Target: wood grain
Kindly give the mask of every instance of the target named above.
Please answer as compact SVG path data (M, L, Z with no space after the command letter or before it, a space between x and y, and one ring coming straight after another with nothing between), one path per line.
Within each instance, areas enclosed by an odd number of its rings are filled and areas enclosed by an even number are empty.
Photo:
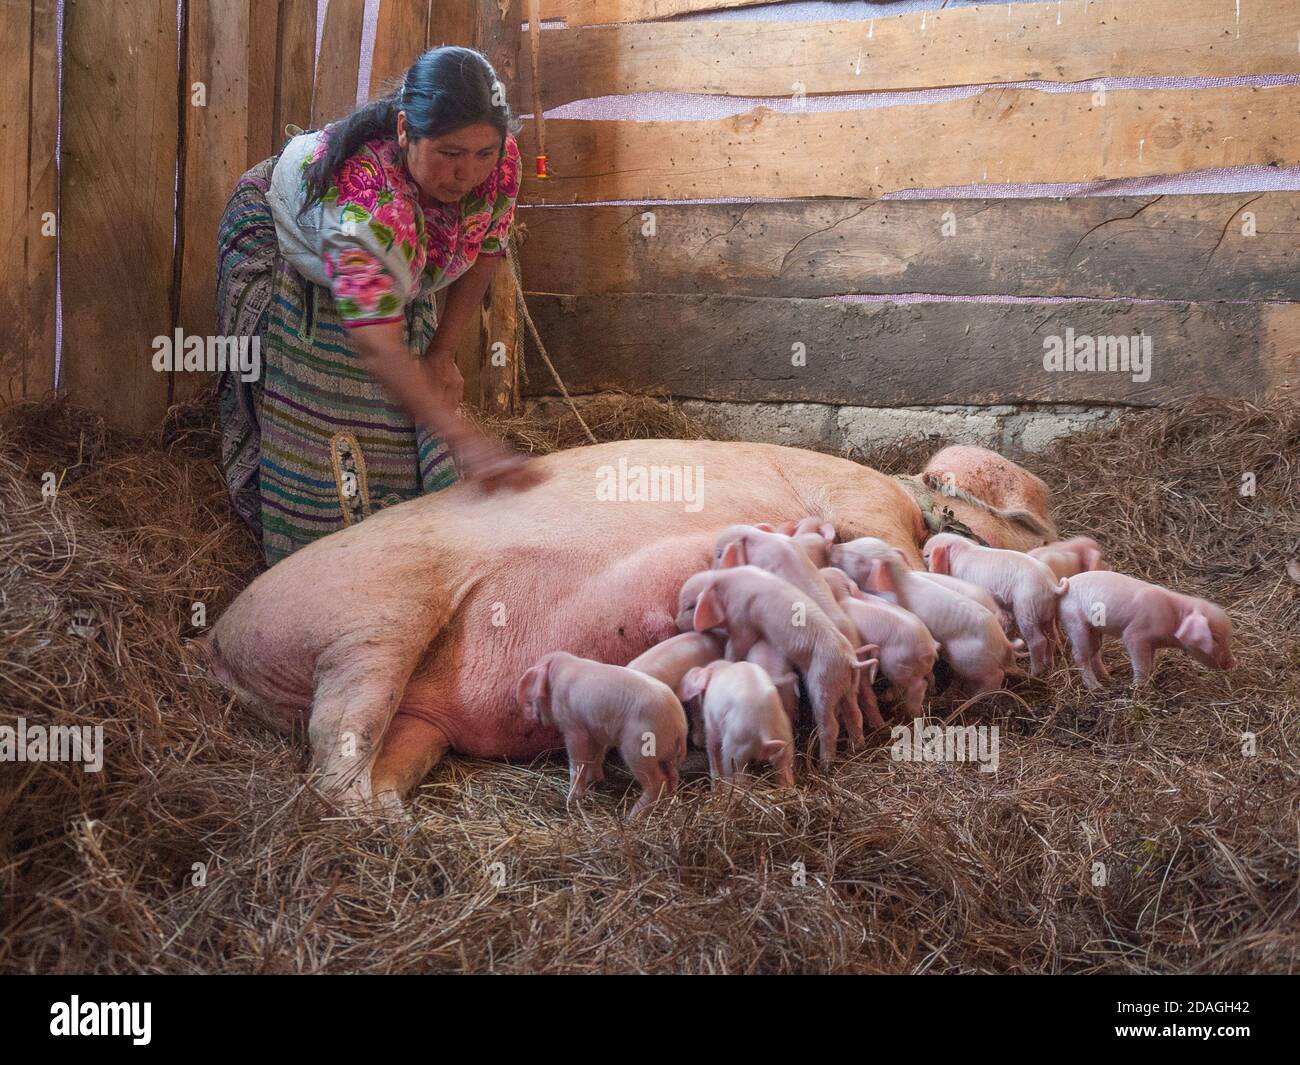
M529 286L552 293L701 292L736 295L810 297L846 294L902 294L1056 296L1199 300L1232 299L1300 300L1300 192L1180 196L925 200L909 201L822 199L734 204L590 205L520 209L530 235L520 255Z
M419 55L424 51L430 11L430 0L381 0L378 15L369 89L369 99L378 99L395 79L399 79Z
M1090 92L1048 94L1032 89L990 89L967 99L855 111L782 113L763 107L724 120L624 122L547 119L547 138L553 180L526 185L527 203L568 203L619 199L829 196L875 197L899 189L1006 183L1078 182L1157 175L1250 164L1289 166L1300 163L1300 85L1108 92L1104 106L1095 106ZM536 139L531 119L523 135L529 151L535 150Z
M250 0L190 0L188 11L186 98L183 106L185 146L181 212L181 264L178 324L187 335L212 336L216 328L215 300L217 233L220 217L238 179L247 168L251 137L269 135L269 113L273 111L273 97L250 77L253 13L258 5ZM182 401L197 393L213 374L173 370L172 401ZM195 106L193 94L197 83L206 86L206 106Z
M112 426L141 434L156 429L166 409L168 376L152 369L152 338L170 333L174 205L178 139L176 5L168 0L122 0L116 4L69 0L65 8L61 223L63 310L63 380L72 402L100 411Z
M364 0L328 0L319 54L317 59L312 107L312 126L318 128L351 112L357 104L361 40L364 21Z
M1069 0L1063 3L992 4L853 20L806 22L715 21L617 24L542 32L541 93L545 109L587 97L638 92L708 93L735 96L791 96L797 86L808 95L1032 81L1078 82L1120 77L1233 76L1300 72L1300 7L1291 0L1255 0L1238 6L1229 0ZM531 72L524 69L522 90L531 95Z
M529 295L529 305L555 364L571 393L588 393L617 388L701 399L754 402L807 402L874 406L1037 403L1152 405L1201 396L1253 396L1296 379L1300 329L1297 305L1099 301L1037 303L943 301L910 304L706 295L652 295L633 293L596 296ZM1151 340L1151 375L1145 383L1121 372L1050 372L1044 368L1045 339L1064 336L1068 327L1077 336L1148 336ZM551 394L550 379L539 361L529 357L530 394ZM806 365L794 365L797 344L804 346Z

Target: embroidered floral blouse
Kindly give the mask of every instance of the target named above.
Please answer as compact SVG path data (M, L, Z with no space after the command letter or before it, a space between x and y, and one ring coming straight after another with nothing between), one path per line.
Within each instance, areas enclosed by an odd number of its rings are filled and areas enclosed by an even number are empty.
M402 320L408 302L450 284L467 271L479 256L503 256L520 185L520 154L514 136L507 134L502 158L487 178L456 203L422 203L415 183L402 165L396 140L375 139L365 143L342 164L326 194L299 219L296 214L306 195L305 168L324 152L331 127L293 137L274 168L268 195L283 255L308 279L331 289L339 317L349 327Z

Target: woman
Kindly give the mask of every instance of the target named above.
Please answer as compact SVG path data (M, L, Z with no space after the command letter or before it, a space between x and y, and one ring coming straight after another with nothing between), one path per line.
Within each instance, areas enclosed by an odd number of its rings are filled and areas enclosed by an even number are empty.
M519 187L520 162L514 122L494 71L483 55L465 48L445 47L426 52L411 66L397 91L318 131L303 132L241 178L223 214L218 237L218 333L260 339L262 378L250 383L227 371L219 382L223 469L235 509L260 536L268 566L320 536L361 520L375 509L446 487L456 479L455 459L462 474L490 488L523 488L538 480L535 468L458 417L463 386L453 355L505 253ZM449 286L443 320L436 323L434 291Z

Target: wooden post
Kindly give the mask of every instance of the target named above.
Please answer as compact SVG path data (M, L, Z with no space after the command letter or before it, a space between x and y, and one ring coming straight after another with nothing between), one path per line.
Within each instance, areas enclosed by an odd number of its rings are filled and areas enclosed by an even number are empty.
M0 75L0 152L9 163L0 175L0 208L11 222L0 233L0 321L5 339L0 344L0 407L19 399L39 397L54 386L55 262L57 243L57 187L55 153L58 99L55 0L17 0L0 6L0 35L10 48Z
M471 329L457 352L457 362L466 380L466 397L494 414L513 411L518 391L519 334L515 290L508 263L503 259L484 297L478 331ZM475 0L471 5L434 4L427 37L430 48L453 43L476 49L487 57L505 86L513 111L521 108L517 95L524 0ZM493 365L493 350L504 354L503 365Z

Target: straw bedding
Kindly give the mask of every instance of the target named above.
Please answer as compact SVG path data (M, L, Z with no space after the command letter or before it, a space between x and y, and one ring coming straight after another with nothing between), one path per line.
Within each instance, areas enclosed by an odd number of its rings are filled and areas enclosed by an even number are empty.
M629 777L613 768L581 807L567 811L562 759L511 766L450 757L419 788L406 821L370 822L339 816L307 784L302 742L270 732L204 678L189 676L182 645L198 601L212 620L256 572L257 549L231 517L216 469L211 403L175 411L155 441L122 440L80 411L49 404L11 410L0 425L0 724L103 724L106 750L102 773L64 762L2 764L0 970L44 972L791 971L1169 972L1294 971L1300 962L1300 750L1300 564L1300 413L1294 406L1207 405L1129 416L1114 427L1023 461L1053 485L1061 530L1098 538L1116 568L1216 600L1235 618L1238 670L1226 676L1165 651L1150 689L1134 697L1120 647L1107 647L1115 683L1103 694L1086 694L1061 655L1051 681L1013 680L1011 693L936 711L1000 728L1000 772L985 775L970 765L898 763L880 745L824 774L804 769L796 792L711 793L696 761L679 798L643 823L627 822ZM651 400L616 397L587 417L598 436L697 435L679 412ZM495 426L530 451L582 442L576 423L517 419ZM889 471L914 472L937 443L863 458ZM45 470L63 479L53 505L39 495ZM1238 493L1245 473L1256 477L1254 497ZM1242 755L1243 733L1254 734L1257 753Z

